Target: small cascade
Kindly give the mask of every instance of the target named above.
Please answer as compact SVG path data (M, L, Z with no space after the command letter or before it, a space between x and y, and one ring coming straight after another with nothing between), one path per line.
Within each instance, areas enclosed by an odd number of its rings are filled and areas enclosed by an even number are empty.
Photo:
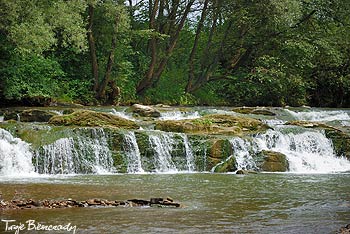
M285 128L287 127L276 130L268 130L265 134L261 134L250 140L240 138L236 137L229 140L232 146L234 156L236 160L236 165L238 169L253 170L257 169L254 156L263 150L273 151L285 154L289 163L289 169L291 172L306 173L322 173L346 171L350 170L350 163L347 159L337 157L333 149L332 141L326 137L324 133L319 131L296 131L289 131L294 128Z
M197 112L199 111L190 112L176 111L173 111L169 112L161 112L160 120L177 120L190 119L194 119L199 118L202 116Z
M185 148L186 158L186 162L187 170L190 171L190 172L195 170L195 166L194 157L192 149L192 146L191 146L187 136L186 134L181 134L181 136L183 139L184 146Z
M254 152L257 152L258 150L254 143L248 141L238 137L229 140L232 146L235 158L236 159L237 169L250 170L256 169L257 167L252 156Z
M119 117L130 120L135 121L136 121L136 119L132 117L132 115L128 113L127 113L124 111L118 111L114 109L112 109L111 113Z
M279 152L285 154L289 162L291 172L303 172L321 173L350 170L350 162L344 158L336 157L331 140L326 137L323 132L315 131L309 131L298 133L288 132L290 133L282 133L281 131L269 130L264 134L260 135L255 139L255 143L257 143L260 150L269 150Z
M34 174L34 168L32 164L32 160L33 154L31 153L29 144L25 142L18 138L13 137L7 130L0 129L0 175L11 176L16 176L20 175L21 176L25 175Z
M123 148L126 156L127 166L127 172L130 173L141 173L145 171L142 168L140 151L136 140L135 133L133 132L127 132L124 136Z
M178 171L172 159L172 155L171 154L173 149L173 145L175 144L173 137L173 135L169 133L162 133L164 134L150 135L149 138L150 145L154 150L154 164L156 172L176 172Z
M72 137L58 139L52 144L42 146L35 154L35 166L37 172L47 174L61 174L84 173L108 173L114 171L113 160L108 145L106 136L103 129L90 129L89 135L87 136L74 133Z
M287 109L284 110L296 119L296 120L315 121L326 121L324 122L339 120L350 120L350 116L344 111L340 110L334 111L318 111L314 110L297 112Z

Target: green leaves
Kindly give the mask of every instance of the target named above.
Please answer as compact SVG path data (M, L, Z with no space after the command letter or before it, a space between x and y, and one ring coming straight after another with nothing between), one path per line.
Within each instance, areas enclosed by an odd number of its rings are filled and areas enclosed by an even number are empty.
M17 56L12 58L7 67L1 69L1 73L4 74L5 81L4 81L6 89L5 88L4 94L7 99L11 99L20 100L25 97L34 97L38 96L45 97L54 97L59 88L59 84L60 80L64 75L63 71L58 63L52 60L43 58L42 56L31 56L21 57Z
M51 49L59 43L65 47L69 46L75 48L78 52L86 50L86 34L84 22L82 14L85 11L86 5L83 1L66 1L60 0L56 1L44 0L35 0L31 1L25 0L18 1L6 0L1 0L0 6L1 6L2 19L0 21L0 30L5 31L9 41L13 42L16 46L16 51L22 53L31 53L39 55Z

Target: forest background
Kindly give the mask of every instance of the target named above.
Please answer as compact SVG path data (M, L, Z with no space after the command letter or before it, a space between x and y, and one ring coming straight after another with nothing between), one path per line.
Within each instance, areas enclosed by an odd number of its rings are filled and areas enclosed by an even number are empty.
M350 3L341 0L130 0L0 0L0 105L35 105L50 101L75 102L87 105L127 105L132 103L184 105L285 106L295 106L306 105L326 107L350 107Z

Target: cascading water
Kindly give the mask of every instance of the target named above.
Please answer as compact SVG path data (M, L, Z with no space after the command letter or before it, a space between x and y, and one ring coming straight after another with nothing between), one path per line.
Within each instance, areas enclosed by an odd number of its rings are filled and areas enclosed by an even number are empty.
M291 115L296 119L298 120L315 121L325 121L344 120L350 120L350 116L344 111L340 110L334 111L321 111L313 110L297 112L291 110L285 109L285 111Z
M32 158L33 156L30 150L29 144L25 142L18 138L13 137L7 130L0 129L0 175L4 175L9 176L18 175L22 176L25 175L34 174L34 168L32 164Z
M282 133L281 131L269 130L264 134L259 135L255 140L261 150L265 149L282 153L286 155L289 162L290 170L292 172L302 172L323 173L350 170L350 162L344 158L336 157L331 140L327 138L323 132L317 131L309 131L298 133Z
M140 151L137 143L135 133L133 132L127 132L124 136L124 142L123 146L126 157L127 165L127 172L130 173L141 173L145 171L142 168Z
M191 146L187 136L186 134L181 134L181 136L183 139L184 146L185 148L186 158L186 162L187 170L190 171L194 171L195 169L194 154L193 156L192 146Z
M307 173L323 173L345 171L350 170L350 163L347 159L336 157L331 140L327 138L323 132L310 130L302 132L298 132L296 128L290 127L285 127L277 130L269 130L265 133L257 136L251 140L246 140L239 138L234 138L230 140L235 156L238 169L256 169L253 155L257 154L263 150L275 151L286 155L289 162L289 168L290 172ZM290 131L285 131L288 130L296 130L296 132Z
M154 150L154 164L156 172L176 172L178 171L176 167L174 162L173 162L171 153L173 149L173 146L174 142L172 134L168 133L163 133L165 134L150 135L149 137L149 141L151 146Z
M241 138L237 137L234 138L229 140L233 148L234 156L236 160L237 168L240 169L248 170L252 170L257 168L253 158L252 156L254 152L257 152L258 150L254 142L250 142Z
M106 136L103 129L98 129L92 128L89 136L84 136L77 134L73 134L74 136L66 138L62 138L49 145L45 145L35 152L35 168L37 172L47 174L61 174L84 173L108 173L114 171L113 160L108 145Z
M193 119L200 118L201 117L198 111L192 112L173 111L172 111L170 112L161 112L161 115L160 120L178 120L189 119Z

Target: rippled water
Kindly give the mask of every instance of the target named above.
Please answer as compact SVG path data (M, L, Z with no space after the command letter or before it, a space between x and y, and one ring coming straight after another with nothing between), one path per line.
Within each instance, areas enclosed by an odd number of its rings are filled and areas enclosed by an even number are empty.
M130 207L94 208L69 208L53 210L42 209L32 210L0 211L0 219L11 219L21 222L32 219L42 223L55 225L70 223L77 226L77 233L254 233L332 233L350 222L350 173L337 174L263 174L251 175L217 174L203 173L205 174L155 174L95 175L27 178L29 179L0 178L0 190L6 199L11 199L16 189L24 197L36 199L47 199L72 198L78 200L84 200L90 198L102 198L112 200L123 200L135 198L144 199L169 196L187 207L179 209L173 208ZM5 223L0 222L0 233L4 233ZM23 230L19 233L36 233Z

